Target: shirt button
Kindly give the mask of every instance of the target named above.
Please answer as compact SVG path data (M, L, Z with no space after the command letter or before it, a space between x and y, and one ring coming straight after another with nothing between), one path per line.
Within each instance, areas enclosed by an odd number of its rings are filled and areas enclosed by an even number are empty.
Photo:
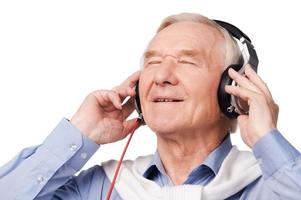
M75 151L77 149L77 145L75 144L70 144L69 148L71 151Z
M85 160L86 158L87 160L87 154L88 153L84 152L80 154L80 157Z
M37 178L37 182L40 183L41 183L46 179L41 175L40 174Z

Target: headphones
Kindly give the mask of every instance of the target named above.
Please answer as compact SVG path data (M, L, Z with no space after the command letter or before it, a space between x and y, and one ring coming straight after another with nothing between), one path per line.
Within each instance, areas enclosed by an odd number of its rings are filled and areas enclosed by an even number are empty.
M238 28L231 24L226 22L217 20L212 20L227 31L232 37L237 39L242 46L240 57L237 64L232 64L226 68L222 74L218 89L218 100L219 106L224 115L230 119L235 119L238 115L243 114L248 114L248 108L245 107L239 99L227 93L224 89L226 85L238 85L235 81L229 77L228 72L229 69L232 68L240 74L244 75L245 68L246 64L250 64L256 73L257 71L258 63L258 59L257 54L251 41L249 37L245 34ZM138 114L139 114L139 118L142 123L145 124L142 113L141 105L139 95L139 81L137 81L135 88L136 93L135 100L135 107Z

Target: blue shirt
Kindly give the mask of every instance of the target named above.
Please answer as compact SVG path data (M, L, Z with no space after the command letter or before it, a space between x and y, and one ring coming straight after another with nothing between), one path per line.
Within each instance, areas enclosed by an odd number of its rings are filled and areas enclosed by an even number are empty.
M41 145L23 149L18 155L5 165L0 168L0 193L1 199L9 200L12 199L20 199L24 200L35 199L47 200L48 199L61 199L65 200L74 199L105 200L110 185L110 181L106 176L102 167L98 165L81 172L78 176L74 176L97 150L100 146L81 134L79 130L72 125L68 120L63 119ZM234 195L227 200L241 199L239 200L271 200L286 199L301 200L301 154L275 129L257 141L252 150L259 163L262 171L262 176ZM232 146L229 135L224 140L207 158L204 162L193 170L183 184L196 184L205 185L212 181L218 172L222 162L229 152ZM156 151L151 162L143 174L144 177L153 181L163 187L172 184L164 169L158 152ZM117 192L114 190L111 197L112 200L117 200L121 199Z

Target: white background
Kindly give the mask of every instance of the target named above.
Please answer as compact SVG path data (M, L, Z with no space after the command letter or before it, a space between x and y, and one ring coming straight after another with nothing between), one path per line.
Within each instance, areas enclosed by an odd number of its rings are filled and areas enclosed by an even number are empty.
M96 89L110 89L120 83L133 72L139 69L139 59L147 43L154 34L162 19L171 14L183 12L191 12L200 13L211 18L227 21L236 25L250 36L257 50L260 61L258 73L268 85L280 109L278 128L283 134L297 149L301 150L300 111L301 94L300 96L301 74L300 52L301 38L300 22L301 16L300 7L297 1L229 0L225 1L211 0L197 0L123 1L74 1L57 0L47 1L40 0L34 1L30 0L24 1L7 0L0 2L0 132L0 166L5 163L24 147L40 144L63 117L70 119L88 93ZM155 135L146 126L138 130L134 136L125 158L135 159L135 156L153 153L156 147ZM121 153L126 140L102 146L84 168L92 166L108 159L118 159ZM239 134L232 134L233 142L242 149L248 149L241 140ZM135 112L132 117L137 116Z

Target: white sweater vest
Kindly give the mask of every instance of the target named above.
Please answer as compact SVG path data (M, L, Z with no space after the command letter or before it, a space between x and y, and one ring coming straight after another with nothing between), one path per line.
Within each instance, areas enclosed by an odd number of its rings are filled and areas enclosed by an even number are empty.
M196 185L190 185L168 186L161 187L156 183L143 177L142 175L151 161L153 155L143 156L137 157L135 161L130 160L126 160L122 163L119 174L116 180L115 187L116 191L118 192L122 199L127 200L185 200L222 200L235 194L260 176L261 176L261 172L259 164L251 152L243 151L239 151L236 146L233 146L231 150L224 160L216 177L206 186ZM110 160L102 163L102 165L106 174L110 181L112 181L118 162L115 160Z

